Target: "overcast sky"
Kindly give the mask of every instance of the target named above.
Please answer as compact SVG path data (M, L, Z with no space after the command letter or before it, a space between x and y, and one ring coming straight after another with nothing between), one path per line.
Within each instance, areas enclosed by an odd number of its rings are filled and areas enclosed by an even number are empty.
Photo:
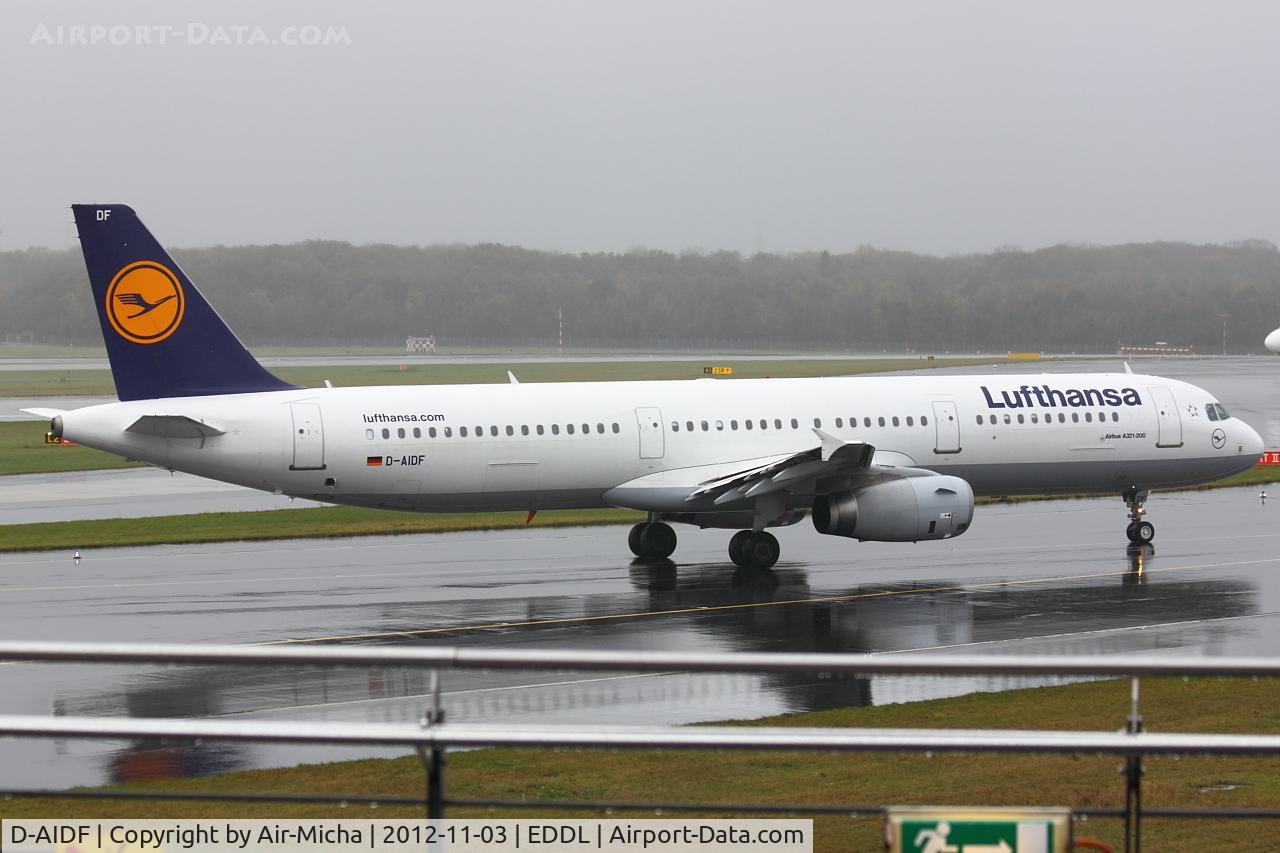
M300 3L5 2L0 20L0 248L72 246L71 202L130 203L163 241L177 246L287 242L313 238L408 244L495 242L574 252L630 248L849 251L863 244L941 254L1071 242L1280 240L1280 3L1134 2L600 2ZM117 27L95 45L72 44L72 27ZM338 33L328 46L278 44L315 37L310 25Z

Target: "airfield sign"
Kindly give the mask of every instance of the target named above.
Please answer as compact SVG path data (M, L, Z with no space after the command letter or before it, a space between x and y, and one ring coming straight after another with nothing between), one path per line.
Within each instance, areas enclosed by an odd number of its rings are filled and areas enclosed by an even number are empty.
M887 832L891 853L1067 853L1070 843L1070 814L1064 809L1032 809L898 808L889 810Z

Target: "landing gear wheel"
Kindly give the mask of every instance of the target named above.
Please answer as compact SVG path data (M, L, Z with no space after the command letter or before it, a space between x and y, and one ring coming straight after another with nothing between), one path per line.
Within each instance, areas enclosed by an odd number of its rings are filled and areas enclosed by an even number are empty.
M1129 523L1126 529L1126 535L1130 542L1136 545L1147 545L1153 540L1155 533L1154 525L1145 519L1145 503L1149 496L1149 491L1134 485L1122 492L1122 497L1129 510Z
M777 561L780 555L780 546L776 538L771 534L765 531L751 533L742 545L741 552L745 567L762 570L771 568Z
M639 555L655 559L666 559L673 553L677 545L677 536L674 530L667 524L660 522L656 522L645 525L639 536L641 549L644 553Z
M628 534L628 545L633 554L638 557L642 557L646 556L642 544L642 535L647 523L639 523L632 527Z
M747 566L743 552L743 547L746 541L753 535L753 531L749 530L742 530L737 532L731 537L728 547L728 553L731 560L734 564L740 567Z

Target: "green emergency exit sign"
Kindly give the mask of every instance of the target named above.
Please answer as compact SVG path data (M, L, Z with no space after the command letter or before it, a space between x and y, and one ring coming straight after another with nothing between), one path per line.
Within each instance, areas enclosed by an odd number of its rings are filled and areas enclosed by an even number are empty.
M888 814L887 837L892 853L1067 853L1070 845L1070 813L1060 809L1022 809L934 808L904 807L891 809Z

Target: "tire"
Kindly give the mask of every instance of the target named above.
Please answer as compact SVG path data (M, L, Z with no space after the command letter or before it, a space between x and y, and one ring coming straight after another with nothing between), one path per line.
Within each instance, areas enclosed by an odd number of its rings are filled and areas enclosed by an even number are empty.
M744 543L742 549L744 559L750 568L761 569L768 569L775 565L780 556L780 545L774 536L766 531L754 533Z
M632 527L628 534L628 545L633 554L638 557L645 557L647 553L643 550L642 535L648 523L639 523Z
M746 567L743 551L743 547L746 541L753 535L753 531L747 530L742 530L735 533L731 538L728 545L728 554L732 562L739 567Z
M1134 522L1130 522L1126 528L1126 535L1129 541L1134 544L1138 544L1138 541L1135 536L1135 529L1136 525Z
M667 524L660 522L656 522L646 525L640 536L640 543L644 552L643 556L655 559L666 559L673 553L677 545L677 536L674 530Z
M1148 544L1154 539L1155 533L1154 525L1146 520L1138 523L1134 526L1134 531L1133 538L1136 544Z

